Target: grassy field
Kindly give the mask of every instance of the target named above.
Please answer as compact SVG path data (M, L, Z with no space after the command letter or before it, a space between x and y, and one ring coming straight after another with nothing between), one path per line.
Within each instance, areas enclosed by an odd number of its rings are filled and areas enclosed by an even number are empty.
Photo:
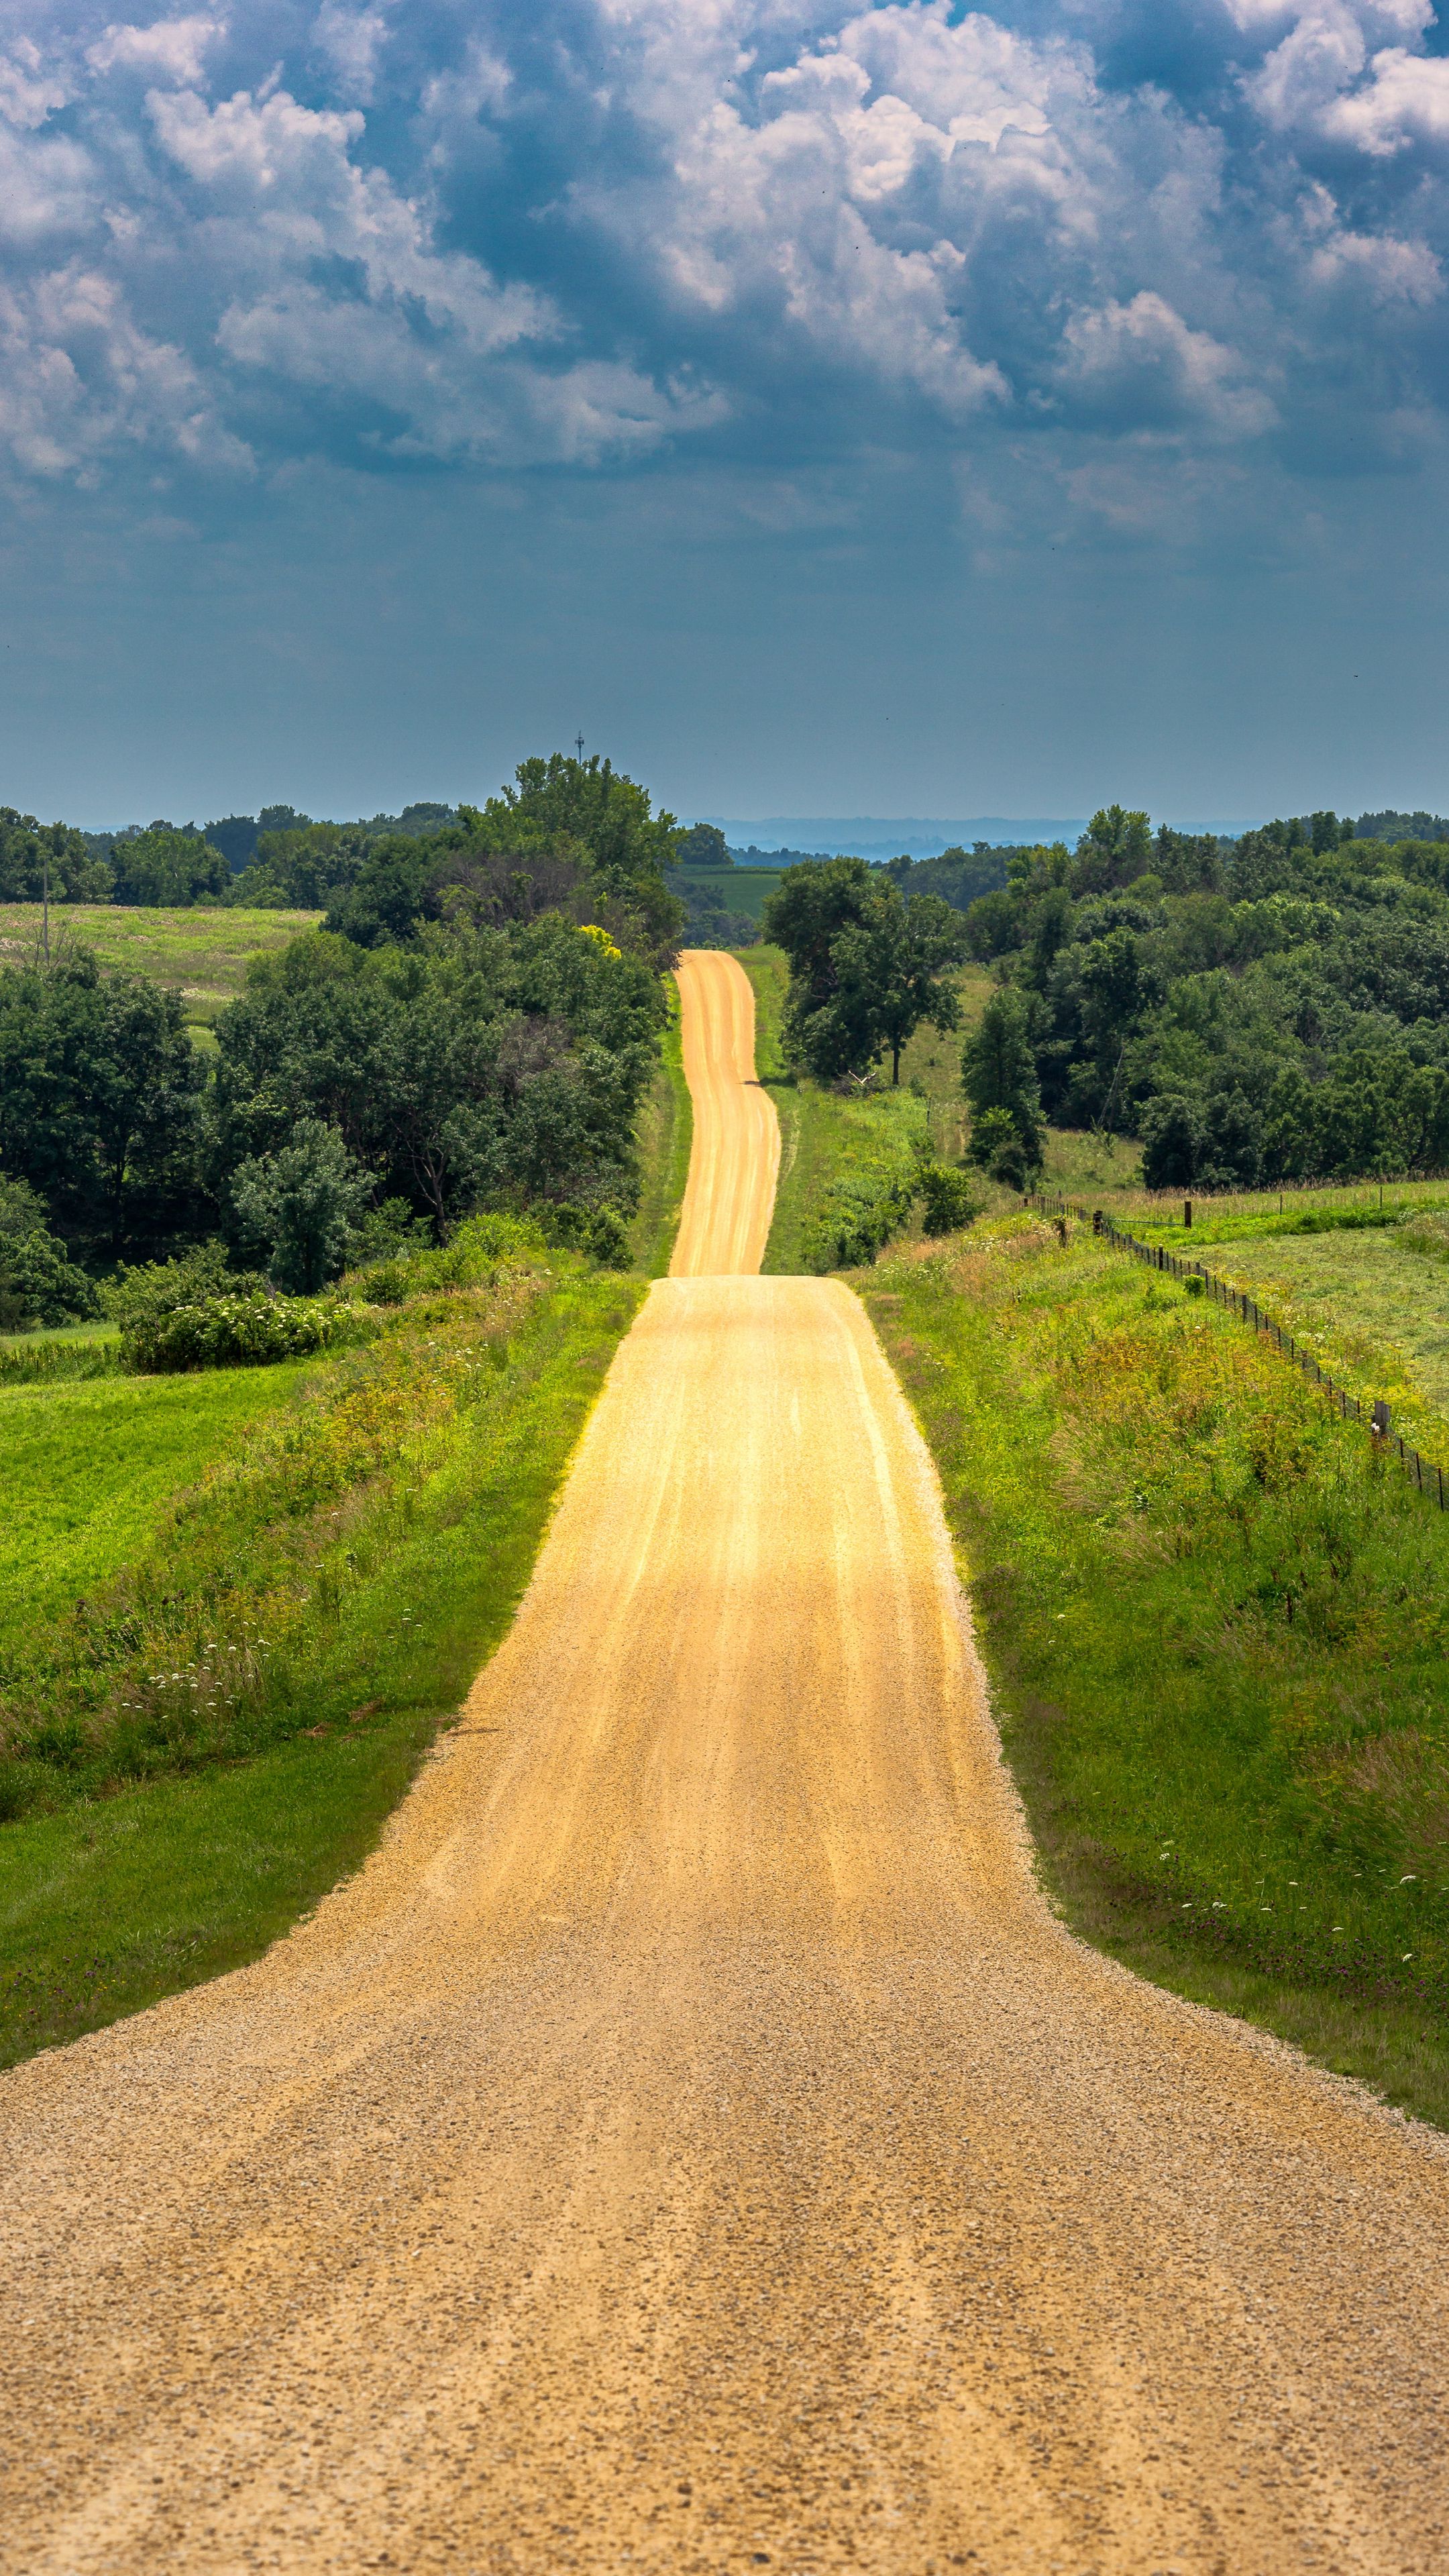
M1003 1735L1051 1886L1085 1935L1160 1982L1258 2021L1428 2118L1449 2121L1449 1527L1264 1342L1076 1230L1064 1251L1046 1226L1016 1217L934 1246L905 1246L856 1279L934 1449L996 1690Z
M1225 1241L1216 1252L1205 1244L1203 1255L1213 1269L1247 1292L1309 1348L1334 1377L1365 1399L1385 1398L1392 1404L1394 1429L1430 1456L1449 1464L1449 1264L1416 1248L1402 1227Z
M221 1008L241 990L249 957L279 947L320 921L321 914L301 911L72 905L51 908L51 949L64 937L93 949L103 967L123 968L182 990L189 1022L204 1038ZM0 964L22 962L36 953L40 936L41 906L33 904L0 904Z
M681 892L688 888L711 890L719 894L728 911L746 915L758 924L766 901L778 885L784 872L780 870L735 867L728 869L680 869L675 880Z
M0 1388L0 1693L5 1689L7 1649L39 1625L47 1625L114 1576L151 1541L172 1497L229 1451L239 1436L284 1401L304 1372L304 1362L169 1378L118 1378Z

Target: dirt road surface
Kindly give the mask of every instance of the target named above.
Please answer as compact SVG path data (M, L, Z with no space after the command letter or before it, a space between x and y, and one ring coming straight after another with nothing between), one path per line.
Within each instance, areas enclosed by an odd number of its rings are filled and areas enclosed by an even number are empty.
M759 1273L770 1228L780 1152L780 1135L774 1104L756 1080L754 991L740 964L727 953L683 951L678 970L683 1061L694 1111L694 1130L687 1187L670 1273L672 1277Z
M697 1275L660 1281L616 1359L517 1623L372 1863L262 1962L5 2078L0 2564L33 2576L185 2570L828 2571L1266 2576L1307 2568L1406 2576L1447 2566L1445 2146L1248 2032L1145 1987L1071 1941L1042 1904L986 1719L929 1462L857 1301L837 1282Z

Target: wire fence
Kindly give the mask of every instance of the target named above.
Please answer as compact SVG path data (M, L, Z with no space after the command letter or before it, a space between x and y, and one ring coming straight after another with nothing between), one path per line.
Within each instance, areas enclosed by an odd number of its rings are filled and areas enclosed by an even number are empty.
M1253 1300L1199 1262L1186 1260L1161 1245L1146 1245L1102 1210L1092 1210L1053 1193L1026 1193L1026 1204L1057 1220L1065 1240L1065 1222L1069 1217L1092 1225L1092 1231L1143 1264L1184 1283L1200 1281L1203 1296L1236 1315L1322 1390L1345 1421L1366 1423L1377 1445L1401 1462L1410 1481L1442 1510L1449 1508L1444 1469L1392 1431L1389 1405L1381 1400L1365 1404L1337 1382L1321 1364Z

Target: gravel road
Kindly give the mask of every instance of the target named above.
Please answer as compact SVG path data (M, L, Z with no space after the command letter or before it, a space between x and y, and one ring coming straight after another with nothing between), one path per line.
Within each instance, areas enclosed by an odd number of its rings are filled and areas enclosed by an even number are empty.
M1252 2032L1154 1991L1071 1940L1043 1903L985 1709L929 1461L860 1305L839 1282L701 1274L689 1211L679 1275L655 1285L597 1406L519 1618L370 1864L259 1964L22 2068L3 2080L0 2565L33 2576L167 2570L792 2571L1277 2575L1276 2570L1441 2571L1448 2565L1445 2144ZM696 1100L741 1072L726 962L690 957L681 982L720 1039L690 1035Z

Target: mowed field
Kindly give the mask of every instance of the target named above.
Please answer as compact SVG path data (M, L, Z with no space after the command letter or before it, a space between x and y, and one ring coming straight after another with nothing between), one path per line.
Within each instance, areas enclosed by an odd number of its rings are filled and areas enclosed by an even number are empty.
M222 1007L242 990L247 962L252 955L282 947L298 933L317 926L323 916L311 911L73 905L50 908L51 950L64 938L92 949L104 968L125 969L181 989L189 1021L197 1031L207 1030ZM0 965L26 962L39 951L43 908L35 904L0 904Z
M0 1682L3 1686L6 1648L107 1580L146 1546L167 1504L248 1429L283 1402L308 1363L293 1361L274 1366L221 1370L169 1378L122 1377L0 1388Z

